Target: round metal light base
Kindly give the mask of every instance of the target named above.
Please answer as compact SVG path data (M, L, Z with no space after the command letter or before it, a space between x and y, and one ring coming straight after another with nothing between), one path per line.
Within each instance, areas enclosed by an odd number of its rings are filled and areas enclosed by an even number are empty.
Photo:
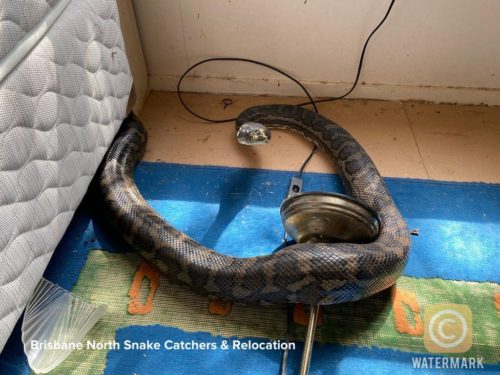
M380 222L376 214L369 208L364 206L352 198L341 194L312 192L301 194L288 198L282 203L280 211L282 221L286 231L298 243L310 242L315 243L339 242L360 243L368 243L373 241L378 237Z

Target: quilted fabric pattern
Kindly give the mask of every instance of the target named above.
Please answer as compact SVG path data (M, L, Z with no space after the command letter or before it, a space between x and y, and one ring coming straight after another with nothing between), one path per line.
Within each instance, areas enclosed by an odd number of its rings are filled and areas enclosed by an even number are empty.
M39 23L59 0L25 0L21 1L3 0L0 3L0 60L6 56L21 40L23 37Z
M124 117L132 80L124 48L115 0L73 0L38 44L0 84L0 351L44 271L53 251L63 234L83 196L96 170ZM15 38L10 30L8 43L1 43L1 54L8 50L5 44L15 45L21 34L43 20L43 16L57 0L0 0L0 39L4 40L5 27L19 32Z

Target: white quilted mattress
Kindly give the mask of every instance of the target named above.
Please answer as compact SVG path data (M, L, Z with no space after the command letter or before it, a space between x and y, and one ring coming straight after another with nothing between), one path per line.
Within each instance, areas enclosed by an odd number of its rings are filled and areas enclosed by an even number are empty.
M56 246L61 238L82 198L101 160L126 114L126 108L132 80L124 48L115 0L0 0L0 352L44 271Z

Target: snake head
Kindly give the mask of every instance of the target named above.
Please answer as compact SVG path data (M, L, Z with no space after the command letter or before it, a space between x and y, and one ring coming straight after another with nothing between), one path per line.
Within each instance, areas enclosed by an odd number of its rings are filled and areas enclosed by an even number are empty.
M264 125L260 123L249 122L240 126L237 132L237 138L239 143L246 145L265 144L270 142L271 137L271 133L269 129Z

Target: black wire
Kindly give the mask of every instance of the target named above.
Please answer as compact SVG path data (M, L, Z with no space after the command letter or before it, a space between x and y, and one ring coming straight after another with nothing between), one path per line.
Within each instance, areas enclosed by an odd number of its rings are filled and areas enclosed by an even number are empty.
M198 114L189 108L182 98L182 92L180 89L181 84L187 74L200 65L210 62L217 61L234 61L245 62L254 64L262 66L277 72L288 78L298 85L303 91L309 99L309 104L312 104L315 111L318 112L318 109L316 105L314 100L309 92L302 83L287 73L278 68L262 62L250 59L245 58L231 57L218 57L216 58L209 58L201 61L193 65L186 70L181 76L178 81L177 86L177 94L181 103L186 110L190 113L196 117L209 122L216 123L220 123L232 121L236 120L236 118L224 119L218 119L216 120L208 118Z
M389 15L396 0L392 0L384 16L377 26L373 30L365 41L359 61L356 75L355 80L353 84L349 90L344 94L340 96L321 99L314 100L314 103L310 101L298 104L298 106L313 104L316 109L316 104L321 103L338 100L342 99L346 97L355 89L358 84L361 73L365 55L368 44L372 37L385 22Z
M333 97L311 101L302 103L296 105L301 106L312 104L316 112L318 112L317 108L317 104L321 103L334 101L342 99L346 97L351 94L358 84L361 73L365 55L367 47L372 37L385 22L389 15L396 0L392 0L384 16L377 26L373 30L365 41L359 61L356 75L355 80L353 84L349 90L344 94L337 97ZM300 178L305 168L315 153L317 149L317 145L314 145L310 153L303 163L297 175L298 178Z
M183 107L190 113L196 117L203 120L214 123L221 123L235 121L237 118L221 119L214 120L198 114L189 108L182 98L180 87L182 82L187 75L191 71L200 65L210 62L217 61L234 61L251 63L265 67L281 74L293 81L298 85L310 100L307 104L312 104L315 112L319 113L319 111L312 96L302 83L287 73L278 68L262 62L250 59L233 57L222 57L218 58L208 58L197 63L188 68L181 76L177 84L177 95ZM318 146L314 145L310 153L303 163L297 175L298 178L300 178L304 169L316 151L317 147Z
M298 172L296 177L299 178L301 178L302 174L305 169L305 168L311 159L314 155L317 150L317 146L314 144L312 149L310 153L306 159L303 162Z
M218 61L235 61L251 63L262 66L279 73L288 78L298 85L310 100L296 105L299 106L312 105L315 112L319 113L317 104L327 102L339 100L344 98L351 94L358 85L367 48L370 41L373 36L385 22L389 15L396 0L391 0L387 11L382 19L369 35L365 42L360 56L355 79L350 89L341 96L318 99L314 100L303 84L289 74L271 65L255 60L245 58L231 57L208 58L197 63L188 68L181 76L178 81L176 89L178 97L184 109L196 117L203 120L214 123L221 123L235 121L237 118L223 119L211 119L198 114L189 108L182 98L181 84L184 79L192 70L201 65L209 62ZM317 149L315 144L310 153L303 163L297 175L300 178L306 166L313 156Z
M365 55L369 42L373 36L385 22L394 6L395 0L392 0L383 18L369 35L364 44L358 65L355 79L350 89L344 94L340 96L314 100L307 89L303 85L302 83L287 73L286 73L280 69L266 63L250 59L234 57L228 57L208 58L197 63L188 68L181 76L178 81L176 90L180 101L184 108L190 113L196 117L209 122L216 123L220 123L234 121L236 118L217 120L211 119L198 114L189 108L182 98L182 92L180 89L181 84L185 77L195 68L202 64L214 61L237 61L251 63L262 66L277 72L288 78L298 85L305 93L309 100L308 102L297 104L299 106L309 105L311 104L316 112L319 112L316 104L343 99L353 92L359 82Z

